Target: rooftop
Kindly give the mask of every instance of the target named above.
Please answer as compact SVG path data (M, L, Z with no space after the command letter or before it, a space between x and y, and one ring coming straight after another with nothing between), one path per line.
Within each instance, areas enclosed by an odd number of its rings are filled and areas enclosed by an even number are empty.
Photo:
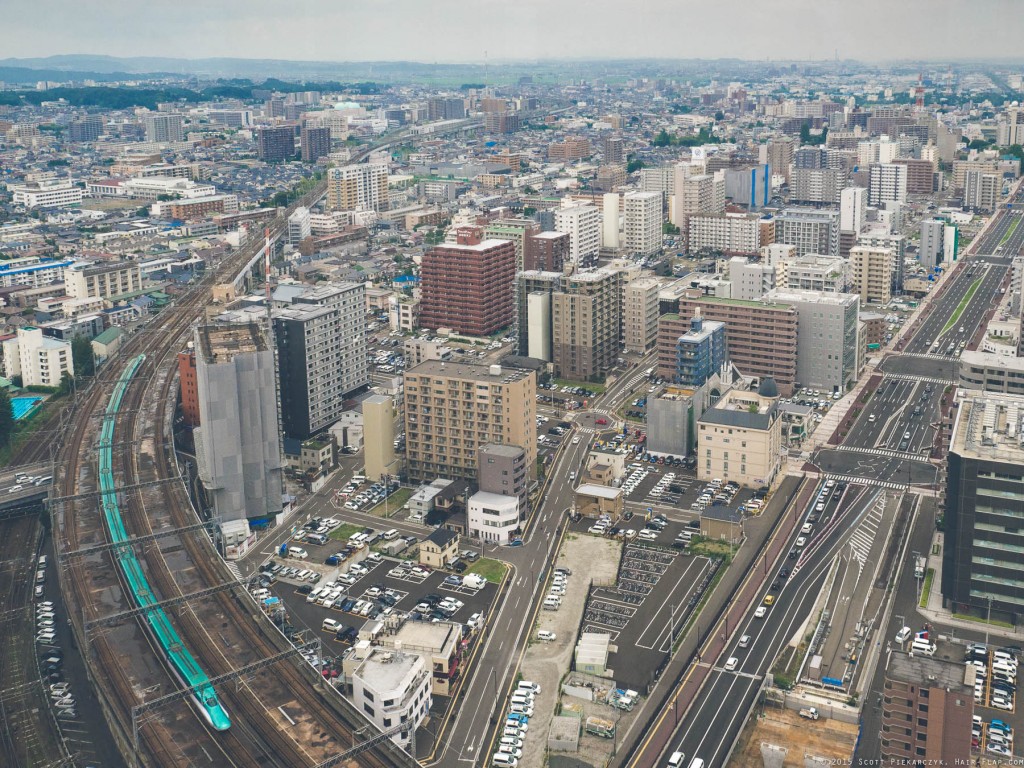
M915 656L899 651L892 651L886 671L886 678L933 688L944 688L948 690L967 692L971 689L964 683L965 667L963 663L948 661L933 657Z
M455 363L436 360L427 360L407 371L407 375L435 376L453 379L478 381L482 382L505 383L518 382L532 375L532 371L520 369L462 363ZM496 369L496 373L492 373L492 368Z
M579 486L575 491L579 495L590 496L607 499L616 499L622 495L622 490L619 488L587 483Z
M1024 464L1024 398L1014 395L972 392L960 402L950 442L950 452L968 458Z
M196 332L201 352L208 364L214 364L232 361L236 355L266 351L267 347L257 325L254 323L203 325Z
M781 290L775 289L767 293L766 297L777 303L790 304L804 303L833 305L838 306L848 306L857 302L859 298L857 294L798 289Z
M422 666L422 659L419 655L378 649L375 650L364 660L355 673L378 691L391 691L398 690L403 684L406 679L412 675L418 666Z

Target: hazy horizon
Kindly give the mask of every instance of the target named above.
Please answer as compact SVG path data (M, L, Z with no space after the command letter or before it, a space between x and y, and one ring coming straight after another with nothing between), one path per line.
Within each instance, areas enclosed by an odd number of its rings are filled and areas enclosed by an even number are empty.
M557 4L528 0L513 5L495 0L436 0L428 4L412 0L377 0L344 10L323 0L311 0L295 9L278 0L225 0L196 9L196 4L145 6L123 0L96 0L86 3L52 0L40 20L40 6L17 0L4 10L6 58L35 58L64 55L105 55L117 57L228 58L365 63L395 61L470 64L547 60L714 59L817 61L838 58L866 61L1020 59L1019 29L1024 28L1024 4L1011 0L942 1L904 0L895 4L874 0L851 3L834 0L778 0L774 2L709 6L691 1L649 0L636 4L598 0L564 0Z

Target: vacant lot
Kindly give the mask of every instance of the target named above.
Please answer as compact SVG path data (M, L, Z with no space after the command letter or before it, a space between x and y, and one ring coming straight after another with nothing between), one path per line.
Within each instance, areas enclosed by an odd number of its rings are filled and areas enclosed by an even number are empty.
M764 764L761 753L761 743L772 744L789 750L783 765L803 768L805 755L825 758L830 764L841 765L850 764L856 742L857 726L835 720L823 719L814 722L800 717L796 711L766 707L762 716L751 718L741 736L741 740L729 764L729 768L763 768Z

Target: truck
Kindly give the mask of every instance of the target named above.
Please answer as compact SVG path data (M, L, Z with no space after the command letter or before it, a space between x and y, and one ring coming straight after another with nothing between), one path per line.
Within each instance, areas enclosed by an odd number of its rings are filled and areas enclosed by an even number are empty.
M611 721L597 717L588 717L585 723L585 732L605 738L613 738L615 734L615 724Z
M799 710L800 717L812 720L819 720L819 713L815 707L811 707L809 708Z
M914 570L914 575L916 579L924 578L926 569L927 561L924 556L919 556L915 559Z

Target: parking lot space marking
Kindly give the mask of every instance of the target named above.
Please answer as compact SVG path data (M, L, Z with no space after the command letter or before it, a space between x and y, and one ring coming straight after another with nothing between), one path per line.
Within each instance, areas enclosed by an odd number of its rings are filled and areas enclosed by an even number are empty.
M699 570L697 574L689 580L684 588L684 594L703 577L711 562L705 558L694 558L679 576L666 597L662 600L661 604L643 630L639 634L635 645L650 650L661 644L663 635L668 635L670 631L668 624L671 619L672 607L672 597L684 582L693 567L697 566ZM649 644L644 642L646 636L653 626L656 630L656 634L653 640ZM677 619L682 613L683 607L683 600L676 604L677 612ZM667 609L670 614L662 619L662 615Z
M610 636L612 643L616 642L620 633L619 631L602 626L591 624L587 624L582 631L592 633L606 634Z

